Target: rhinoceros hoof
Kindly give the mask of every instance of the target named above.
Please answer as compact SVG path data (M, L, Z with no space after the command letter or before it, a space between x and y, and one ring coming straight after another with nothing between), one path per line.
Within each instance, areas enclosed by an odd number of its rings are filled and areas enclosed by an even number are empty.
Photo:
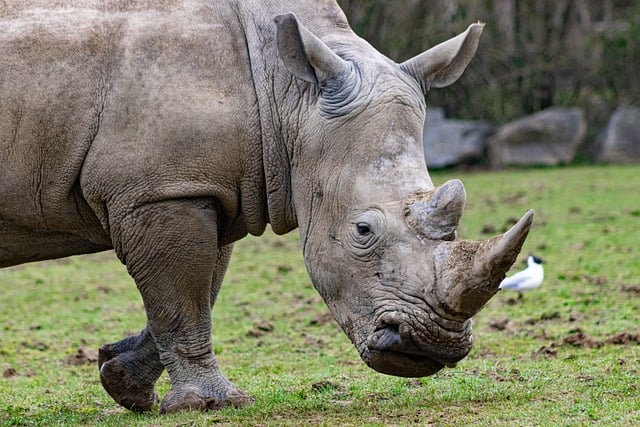
M235 388L229 389L223 397L218 396L210 397L203 397L199 394L200 390L195 387L180 387L170 390L165 396L162 401L160 408L160 413L170 413L189 410L198 410L203 411L220 409L226 407L232 407L239 408L253 404L254 400L239 389Z
M100 379L104 388L111 397L118 403L129 410L139 412L147 411L158 402L158 397L153 384L147 381L141 380L140 375L121 359L121 355L105 361L101 360L100 371Z

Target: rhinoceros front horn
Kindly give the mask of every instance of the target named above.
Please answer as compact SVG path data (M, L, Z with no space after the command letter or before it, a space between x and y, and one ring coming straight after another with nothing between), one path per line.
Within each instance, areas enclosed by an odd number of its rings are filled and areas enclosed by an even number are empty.
M473 269L473 274L491 276L493 272L498 273L503 277L515 260L527 236L533 221L533 210L529 210L524 215L511 229L501 236L495 237L486 242L486 248L478 252L475 259Z
M498 290L500 283L509 269L516 259L532 225L533 219L533 210L529 210L524 215L512 228L502 235L481 242L465 240L452 242L447 242L446 256L440 257L441 265L441 277L446 285L439 292L443 307L450 314L457 318L467 319L475 315Z

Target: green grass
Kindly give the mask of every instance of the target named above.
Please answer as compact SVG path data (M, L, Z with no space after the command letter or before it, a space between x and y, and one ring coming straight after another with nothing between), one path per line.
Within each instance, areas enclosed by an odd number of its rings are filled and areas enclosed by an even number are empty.
M492 425L515 426L632 425L640 423L640 345L633 339L640 334L640 167L582 167L518 170L491 173L432 173L436 185L457 176L466 184L469 200L460 230L461 238L481 239L500 232L529 208L537 210L534 227L521 254L535 253L546 261L544 286L517 302L514 294L500 292L474 320L475 349L456 367L427 378L407 379L379 375L363 365L351 343L331 319L305 272L297 235L250 237L238 243L214 315L214 343L222 369L235 383L256 398L254 406L245 409L171 415L135 414L118 407L101 388L95 363L75 365L68 362L82 348L90 356L102 343L115 341L145 325L142 302L124 268L110 252L0 269L0 374L0 425L200 426L209 425L430 425L445 426ZM169 389L166 373L157 384L161 395Z

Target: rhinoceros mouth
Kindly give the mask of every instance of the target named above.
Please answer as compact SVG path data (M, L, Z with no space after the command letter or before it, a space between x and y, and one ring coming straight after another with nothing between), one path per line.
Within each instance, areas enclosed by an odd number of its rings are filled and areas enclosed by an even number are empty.
M366 343L365 362L372 368L379 372L391 375L409 377L420 377L432 375L445 367L455 367L457 361L463 357L461 354L445 356L418 347L409 339L403 339L397 325L387 325L369 336Z
M383 351L374 351L369 353L367 360L365 360L368 366L377 371L384 374L402 377L423 377L432 375L443 369L444 365L428 357L411 354L392 350L387 350Z

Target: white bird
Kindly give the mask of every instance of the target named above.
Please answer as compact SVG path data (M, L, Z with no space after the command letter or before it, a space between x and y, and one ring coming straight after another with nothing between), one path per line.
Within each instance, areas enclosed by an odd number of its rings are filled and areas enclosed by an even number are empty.
M541 284L544 277L544 273L541 259L535 256L529 256L527 259L527 268L511 276L504 279L499 286L500 289L511 290L519 292L519 298L522 298L523 292L538 288Z

